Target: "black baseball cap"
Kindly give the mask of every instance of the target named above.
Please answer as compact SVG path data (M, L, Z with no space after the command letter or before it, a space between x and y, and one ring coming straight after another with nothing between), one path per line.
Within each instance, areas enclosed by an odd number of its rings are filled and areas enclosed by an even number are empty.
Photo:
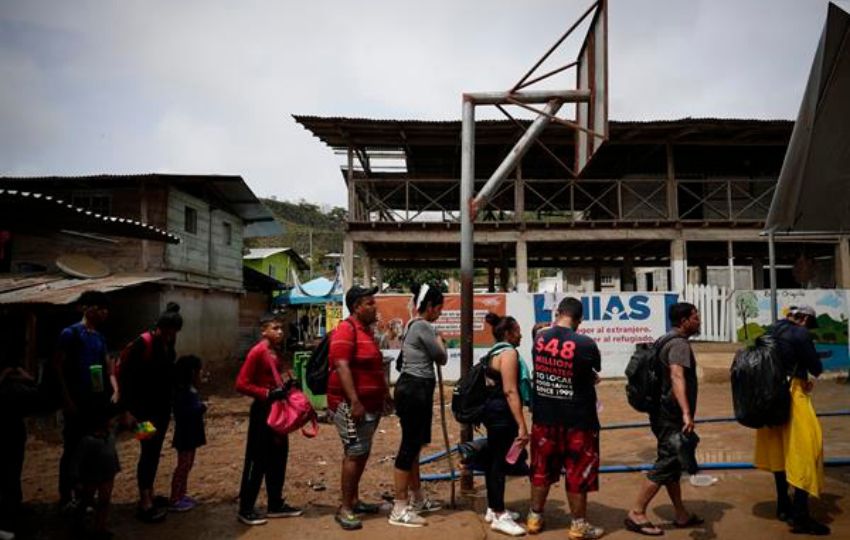
M354 285L345 293L345 303L349 312L353 312L353 307L360 298L375 295L378 291L378 286L369 288L359 285Z

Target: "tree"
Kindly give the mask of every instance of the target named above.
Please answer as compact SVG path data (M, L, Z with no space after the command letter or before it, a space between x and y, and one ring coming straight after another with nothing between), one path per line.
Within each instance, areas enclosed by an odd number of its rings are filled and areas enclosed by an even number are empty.
M746 292L737 294L735 302L736 310L743 323L745 341L749 339L748 322L748 318L754 318L758 316L759 312L757 299L754 293L750 292Z
M393 289L401 289L410 290L414 284L418 284L427 283L431 285L435 284L439 284L441 289L445 292L446 288L444 282L449 276L449 273L444 271L431 269L387 268L384 273L384 281Z

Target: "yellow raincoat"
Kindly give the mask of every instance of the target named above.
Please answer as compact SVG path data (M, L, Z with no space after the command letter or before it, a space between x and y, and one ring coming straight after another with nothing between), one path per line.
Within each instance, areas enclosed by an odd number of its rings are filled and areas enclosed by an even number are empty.
M805 390L805 381L793 377L791 385L791 412L789 422L782 426L761 428L757 430L754 463L756 468L772 472L785 471L788 484L801 489L818 498L824 483L822 430L809 394Z

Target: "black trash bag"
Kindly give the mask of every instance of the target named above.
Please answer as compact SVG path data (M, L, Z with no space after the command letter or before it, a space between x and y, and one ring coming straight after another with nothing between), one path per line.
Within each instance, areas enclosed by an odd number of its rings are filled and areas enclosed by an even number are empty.
M767 334L757 338L755 345L738 351L731 366L731 380L733 403L736 420L742 425L752 428L783 425L788 422L790 415L790 382L774 338Z

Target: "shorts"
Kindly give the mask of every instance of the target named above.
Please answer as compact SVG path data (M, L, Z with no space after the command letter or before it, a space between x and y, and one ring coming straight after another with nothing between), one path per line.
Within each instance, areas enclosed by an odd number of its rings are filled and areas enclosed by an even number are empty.
M684 425L680 420L675 422L654 416L650 416L651 429L657 440L657 457L652 469L647 474L647 478L658 486L680 481L682 470L682 464L676 447L672 442L672 437L682 431Z
M565 426L533 424L531 436L531 484L540 487L556 483L560 477L561 469L565 470L565 488L568 493L585 493L598 490L598 478L600 462L599 439L599 429L591 429L569 428Z
M353 425L353 431L349 429L350 422L349 407L347 403L341 403L333 414L333 422L336 427L341 440L343 444L344 454L348 457L357 457L368 456L371 450L372 442L375 433L380 420L380 415L371 413L367 413L362 421Z
M112 481L120 469L120 465L116 448L115 436L111 433L105 436L85 435L76 448L74 464L74 479L84 485L97 485Z

